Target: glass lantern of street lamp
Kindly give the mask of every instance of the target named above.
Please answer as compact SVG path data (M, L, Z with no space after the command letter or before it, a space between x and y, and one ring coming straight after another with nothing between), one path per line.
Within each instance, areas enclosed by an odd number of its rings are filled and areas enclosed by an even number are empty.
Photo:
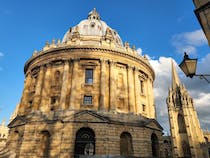
M186 52L184 54L184 58L180 65L179 66L183 72L184 72L186 76L192 78L196 73L197 59L190 59Z

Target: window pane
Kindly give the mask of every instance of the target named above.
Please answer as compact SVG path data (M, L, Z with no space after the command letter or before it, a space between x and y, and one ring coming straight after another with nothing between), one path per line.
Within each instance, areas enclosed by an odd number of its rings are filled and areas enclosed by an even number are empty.
M86 69L85 72L85 83L90 84L94 83L93 82L93 69Z
M91 105L92 103L92 96L84 96L84 104L87 105Z
M142 104L142 111L146 111L146 105Z
M144 94L144 83L141 79L140 81L140 93L143 94Z

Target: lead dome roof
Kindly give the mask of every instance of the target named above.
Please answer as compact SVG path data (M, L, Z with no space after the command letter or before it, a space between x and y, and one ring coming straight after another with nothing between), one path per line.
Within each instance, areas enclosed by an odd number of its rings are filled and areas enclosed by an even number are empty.
M101 20L99 13L97 12L95 8L88 14L88 18L84 20L83 20L77 25L69 29L65 34L62 41L64 43L71 39L74 33L79 33L80 36L94 36L104 38L106 34L107 31L109 31L109 35L110 33L112 37L115 44L116 43L118 45L123 46L122 40L121 39L119 35L115 30L108 26L105 22Z

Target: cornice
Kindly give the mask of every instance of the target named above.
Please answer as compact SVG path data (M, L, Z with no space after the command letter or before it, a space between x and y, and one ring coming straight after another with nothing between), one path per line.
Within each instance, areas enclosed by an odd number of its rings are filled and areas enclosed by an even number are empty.
M78 45L80 46L69 46L53 48L43 51L42 51L36 55L31 57L25 64L24 69L25 74L27 71L27 70L32 63L38 59L42 58L42 57L50 55L54 55L58 54L58 59L60 58L60 54L62 53L64 54L67 52L85 52L95 52L104 54L105 53L117 55L133 60L142 64L145 68L149 70L149 71L152 75L153 79L155 78L154 70L153 69L147 60L148 59L144 59L144 57L133 55L125 51L126 50L115 48L117 49L103 47L95 46L84 46ZM69 56L70 57L65 60L68 60L71 58L73 57ZM97 56L96 57L97 59Z

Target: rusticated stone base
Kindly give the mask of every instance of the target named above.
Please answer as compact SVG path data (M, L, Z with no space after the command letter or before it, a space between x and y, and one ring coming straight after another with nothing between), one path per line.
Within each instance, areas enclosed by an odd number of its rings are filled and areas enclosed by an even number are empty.
M89 110L79 111L68 111L57 111L59 112L45 114L41 113L33 113L33 115L22 116L18 116L9 124L10 130L9 138L7 144L7 148L15 152L18 157L24 158L33 157L39 158L46 156L46 157L57 158L57 157L64 158L74 157L76 150L75 143L76 145L78 130L83 129L93 131L94 135L94 143L93 153L98 156L103 155L109 155L113 158L121 155L123 146L121 142L121 136L123 132L129 134L131 138L131 145L130 149L133 151L128 151L130 155L129 157L152 157L152 149L151 134L156 135L158 141L157 143L159 147L157 152L160 156L163 152L161 151L162 143L162 129L155 119L148 119L139 115L105 112L87 111ZM88 152L92 151L88 149Z

